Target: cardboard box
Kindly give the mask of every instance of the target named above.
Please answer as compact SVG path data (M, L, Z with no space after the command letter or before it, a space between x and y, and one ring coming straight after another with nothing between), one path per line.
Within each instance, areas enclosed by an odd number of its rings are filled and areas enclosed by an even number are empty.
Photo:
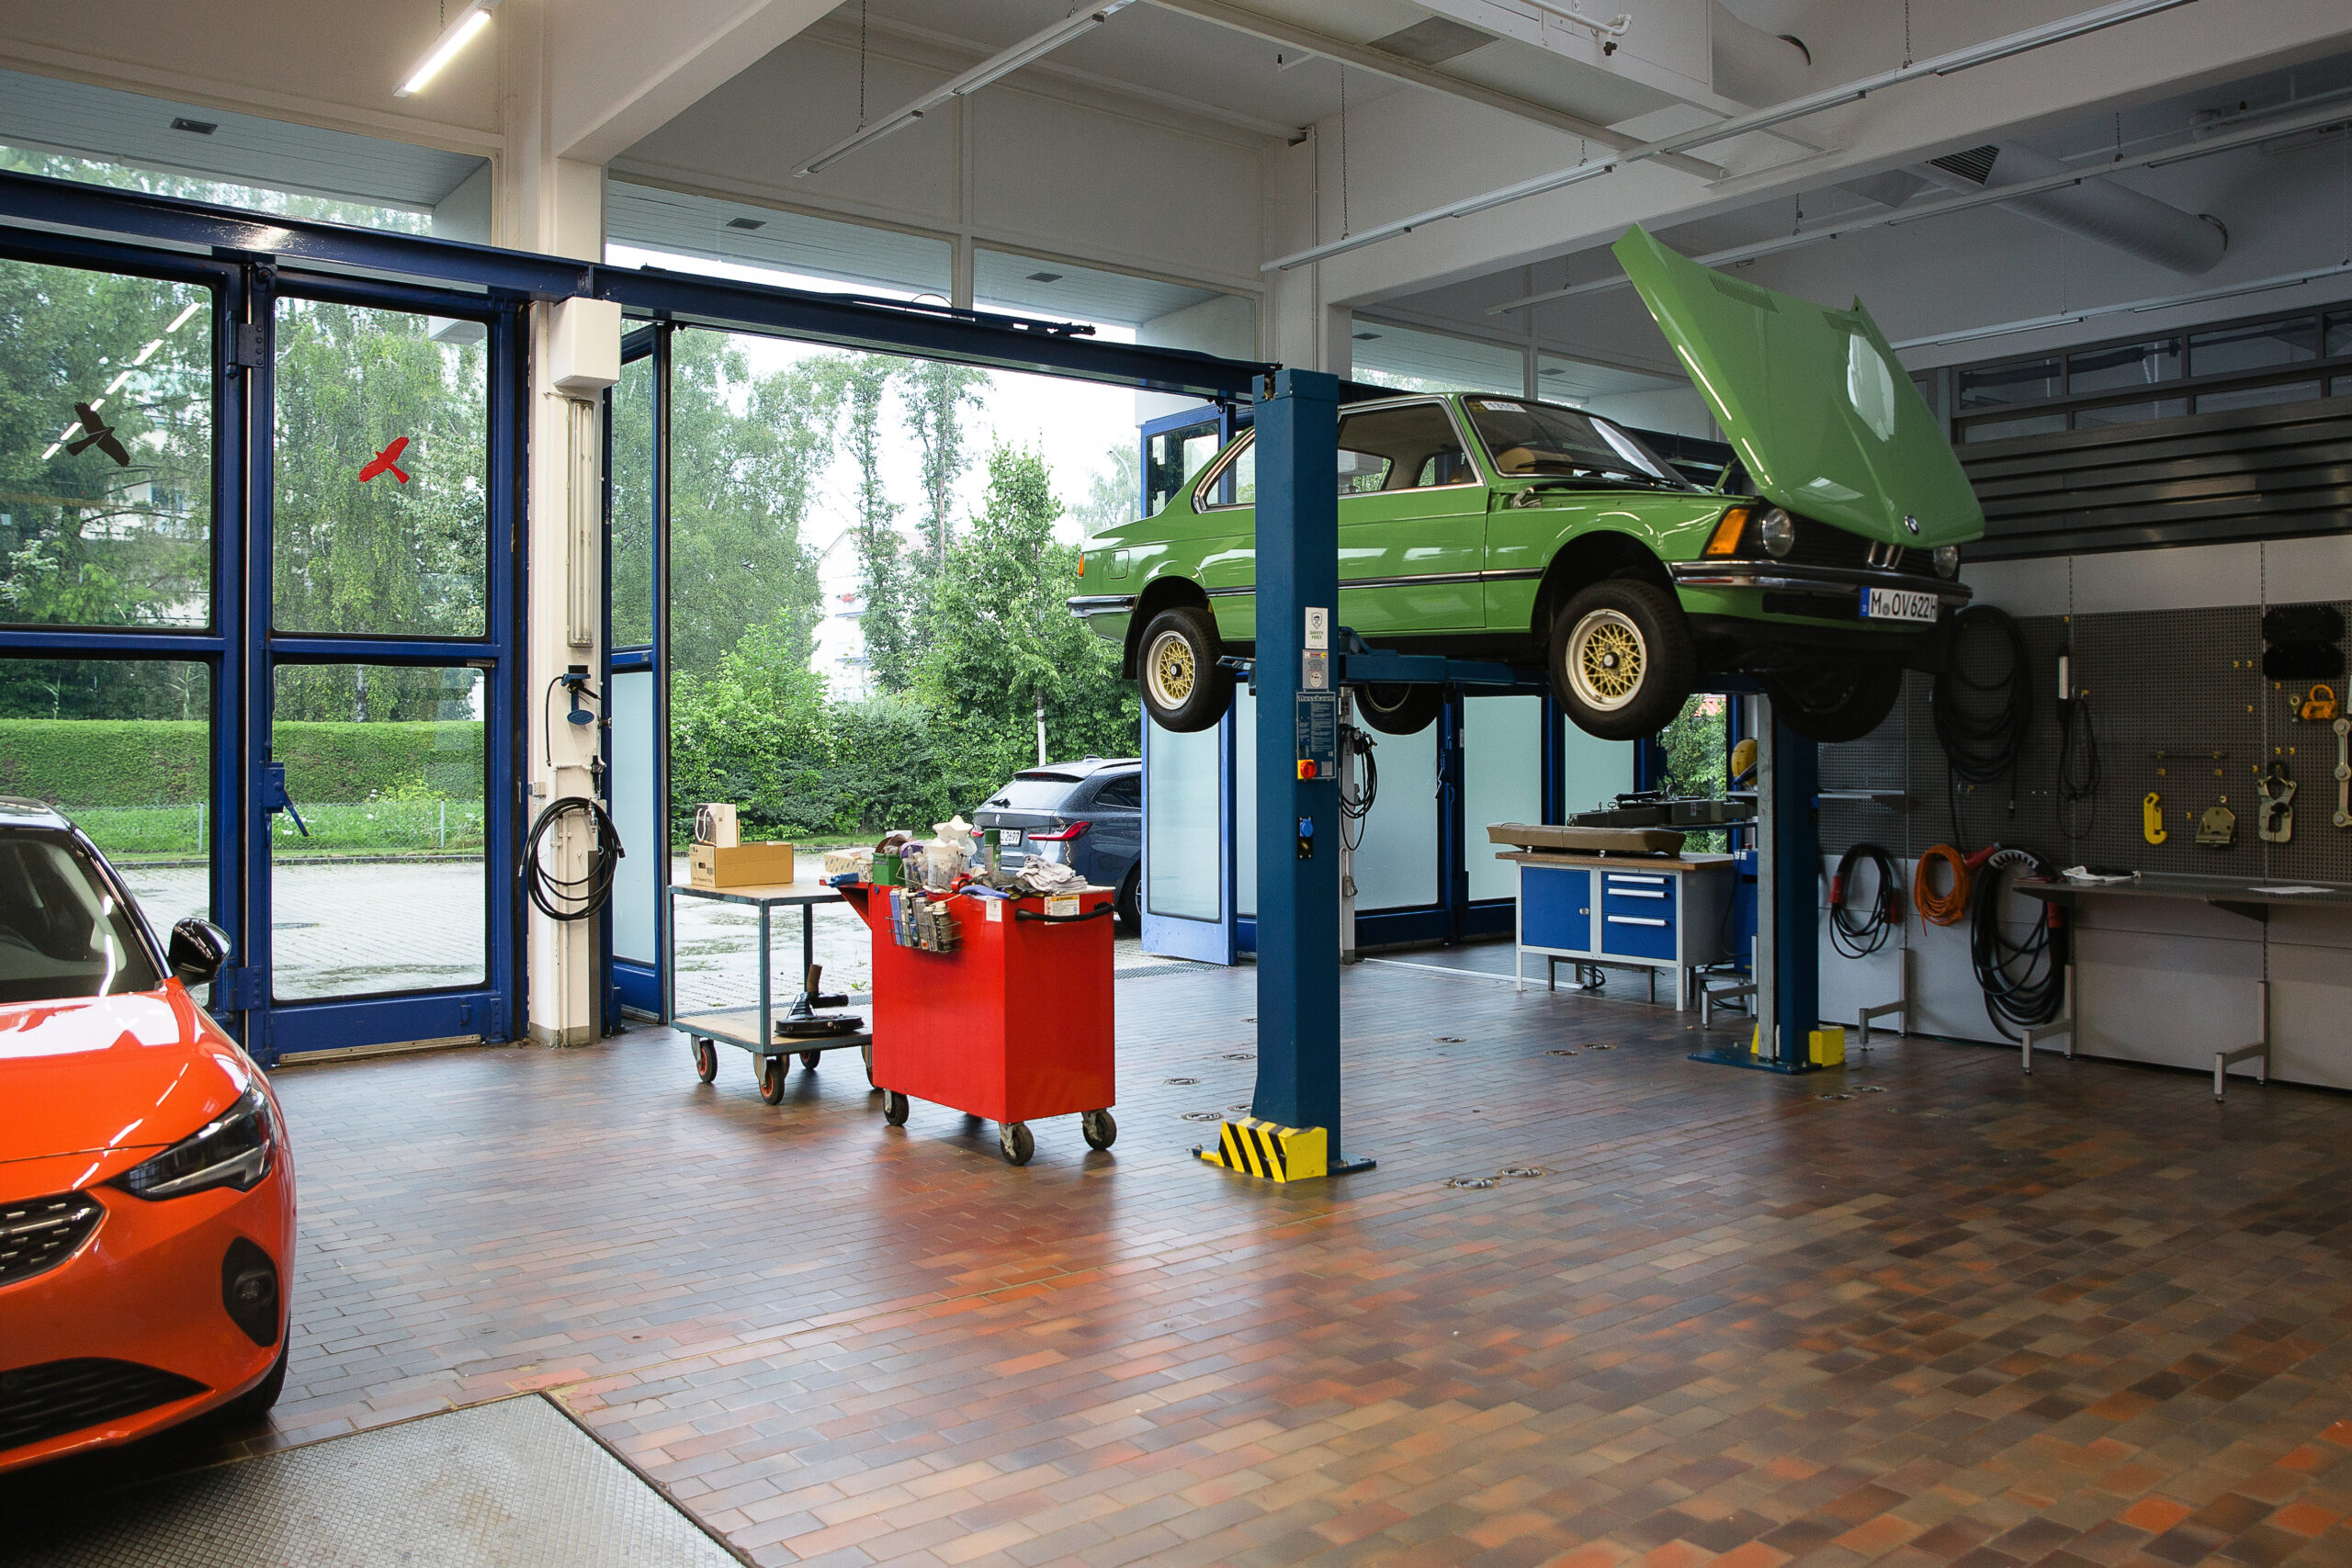
M788 842L757 842L724 847L695 842L689 849L690 886L707 888L789 885L794 882L794 845Z

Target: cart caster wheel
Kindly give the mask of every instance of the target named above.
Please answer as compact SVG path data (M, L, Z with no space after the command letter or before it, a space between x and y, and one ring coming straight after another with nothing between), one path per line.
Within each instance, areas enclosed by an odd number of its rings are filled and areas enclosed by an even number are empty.
M908 1097L897 1091L885 1090L884 1113L886 1122L891 1126L904 1126L909 1117L911 1107Z
M1003 1123L1000 1130L1000 1144L1004 1158L1013 1166L1025 1166L1034 1156L1035 1146L1034 1137L1024 1122Z
M715 1080L718 1068L718 1062L714 1041L696 1036L692 1042L693 1057L696 1073L701 1082L707 1084Z
M861 1043L861 1055L865 1075L871 1090L876 1088L873 1075L873 1055L871 1040Z
M800 1053L800 1062L804 1067L812 1070L818 1068L821 1056L821 1052L815 1050L807 1050Z
M762 1099L769 1105L778 1105L785 1096L788 1071L788 1057L778 1055L763 1055L758 1058L757 1070L759 1089Z
M1112 1146L1117 1135L1117 1125L1109 1109L1084 1112L1081 1117L1081 1129L1086 1143L1093 1150L1105 1150Z

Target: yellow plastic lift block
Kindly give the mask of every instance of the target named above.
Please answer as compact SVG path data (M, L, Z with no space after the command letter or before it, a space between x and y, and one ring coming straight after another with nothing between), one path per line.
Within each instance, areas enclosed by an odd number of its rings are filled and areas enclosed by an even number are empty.
M1247 1174L1281 1182L1321 1178L1329 1174L1327 1130L1319 1127L1291 1128L1250 1117L1223 1122L1217 1147L1195 1149L1200 1159Z

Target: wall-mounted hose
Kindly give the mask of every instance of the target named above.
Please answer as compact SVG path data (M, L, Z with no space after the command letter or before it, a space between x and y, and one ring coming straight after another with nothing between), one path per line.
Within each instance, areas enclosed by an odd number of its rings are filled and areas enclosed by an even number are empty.
M2027 935L2014 942L2001 929L2007 883L2021 874L2050 879L2055 872L2041 856L2024 849L2002 848L1990 854L1978 883L1971 943L1972 960L1991 1022L2007 1038L2018 1041L2021 1029L2054 1021L2063 1004L2065 964L2065 931L2056 906L2046 906L2035 918Z
M1833 945L1839 953L1849 958L1863 958L1881 950L1900 920L1899 883L1893 857L1886 849L1874 843L1857 842L1844 852L1832 877L1829 903ZM1874 868L1876 879L1870 902L1859 909L1849 908L1846 901L1849 891L1856 886L1856 870L1865 861Z
M530 832L518 872L531 902L540 912L558 921L577 921L596 913L607 902L624 851L618 831L599 803L588 796L567 796L555 800L539 815ZM585 873L578 878L563 878L549 873L541 861L541 841L551 828L568 818L585 816L594 823L597 838Z

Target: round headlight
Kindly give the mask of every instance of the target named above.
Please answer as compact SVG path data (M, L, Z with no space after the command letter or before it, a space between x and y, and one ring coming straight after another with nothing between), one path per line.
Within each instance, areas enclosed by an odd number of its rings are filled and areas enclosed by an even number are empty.
M1796 543L1796 526L1794 521L1785 511L1775 508L1765 513L1758 521L1758 538L1766 551L1775 558L1785 558L1793 549Z
M1933 567L1938 575L1946 579L1954 578L1960 566L1961 553L1958 547L1950 545L1935 548L1932 555Z

